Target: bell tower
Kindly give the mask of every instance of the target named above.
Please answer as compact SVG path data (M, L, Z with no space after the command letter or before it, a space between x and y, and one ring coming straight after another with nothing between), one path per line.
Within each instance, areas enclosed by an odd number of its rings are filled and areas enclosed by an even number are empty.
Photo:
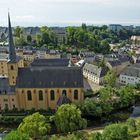
M8 71L9 85L11 86L15 86L16 84L16 80L18 72L18 64L16 58L16 54L14 45L13 40L12 30L11 26L10 15L8 12L8 31L9 45L9 56L7 65L8 67Z

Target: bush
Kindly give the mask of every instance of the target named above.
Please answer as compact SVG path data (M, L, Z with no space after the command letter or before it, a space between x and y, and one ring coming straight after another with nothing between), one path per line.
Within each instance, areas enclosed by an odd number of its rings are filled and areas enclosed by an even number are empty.
M7 135L4 139L5 140L29 140L29 136L26 134L22 133L18 131L12 131L8 134Z

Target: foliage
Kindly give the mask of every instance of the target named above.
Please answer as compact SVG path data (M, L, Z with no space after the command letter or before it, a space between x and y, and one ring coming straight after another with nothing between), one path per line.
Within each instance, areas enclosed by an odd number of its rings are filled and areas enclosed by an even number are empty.
M19 131L11 131L9 134L8 133L4 139L5 140L29 140L29 136L26 134Z
M105 83L109 86L114 87L116 82L116 76L114 72L112 71L108 71L105 77L104 76Z
M35 138L39 138L43 135L50 130L50 124L46 122L46 120L45 116L41 115L37 112L38 113L35 113L24 118L22 123L19 125L18 130L24 133L30 134L29 135L30 137Z
M27 44L26 41L25 37L22 35L19 36L21 37L15 37L15 45L18 46L23 46Z
M72 132L76 130L81 129L86 127L87 123L85 119L82 119L81 115L81 111L74 105L73 105L65 104L67 105L63 105L59 107L55 115L54 120L57 127L58 131L66 133L67 132Z
M131 118L129 118L126 122L127 126L128 124L128 129L130 133L137 131L136 130L136 123L135 119Z
M113 88L109 86L108 86L99 90L99 91L98 95L97 95L92 98L87 98L82 102L78 104L78 106L82 112L82 115L87 116L92 116L101 117L103 115L107 115L111 113L113 111L124 108L128 107L135 104L136 98L136 93L133 87L129 86L122 87L119 89ZM121 115L123 116L120 115L120 120L125 120L122 118L128 118L128 114L124 115L126 116Z
M14 34L16 37L20 38L20 37L23 32L22 28L19 26L18 25L15 29Z
M129 86L127 86L120 88L118 95L119 93L118 97L119 95L120 99L119 106L122 107L127 107L134 104L135 102L135 91L133 87L128 85Z
M88 140L104 140L102 138L102 134L98 132L94 132L96 133L91 133L88 138Z
M132 140L132 139L128 132L128 127L126 125L120 124L114 124L110 125L106 127L105 128L102 135L104 136L102 136L104 140L116 140L114 139L119 140Z
M23 118L22 116L0 116L0 123L6 125L7 126L12 125L16 125L21 123Z
M68 135L63 136L57 135L52 135L50 139L51 140L83 140L87 139L87 133L86 133L82 131L80 132L75 132L71 134L71 133L66 134Z
M103 115L102 114L102 108L99 106L97 104L92 98L87 98L83 101L85 102L82 102L79 106L80 110L81 110L83 115L99 116Z
M32 36L31 35L27 35L27 40L26 38L27 42L27 43L31 43L32 41Z

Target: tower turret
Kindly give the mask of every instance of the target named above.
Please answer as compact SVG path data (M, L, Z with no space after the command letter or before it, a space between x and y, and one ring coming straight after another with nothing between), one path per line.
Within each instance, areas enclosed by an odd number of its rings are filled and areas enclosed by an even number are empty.
M9 82L10 86L15 86L16 84L16 79L18 71L18 65L16 59L15 46L14 48L13 38L11 24L10 18L10 14L8 12L8 30L9 44L9 59L7 67L8 65L8 74Z

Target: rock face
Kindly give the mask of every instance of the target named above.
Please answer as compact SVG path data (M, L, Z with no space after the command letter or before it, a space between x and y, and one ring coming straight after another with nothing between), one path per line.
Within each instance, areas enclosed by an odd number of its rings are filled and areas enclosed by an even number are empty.
M131 117L140 117L140 106L135 106L131 115Z

